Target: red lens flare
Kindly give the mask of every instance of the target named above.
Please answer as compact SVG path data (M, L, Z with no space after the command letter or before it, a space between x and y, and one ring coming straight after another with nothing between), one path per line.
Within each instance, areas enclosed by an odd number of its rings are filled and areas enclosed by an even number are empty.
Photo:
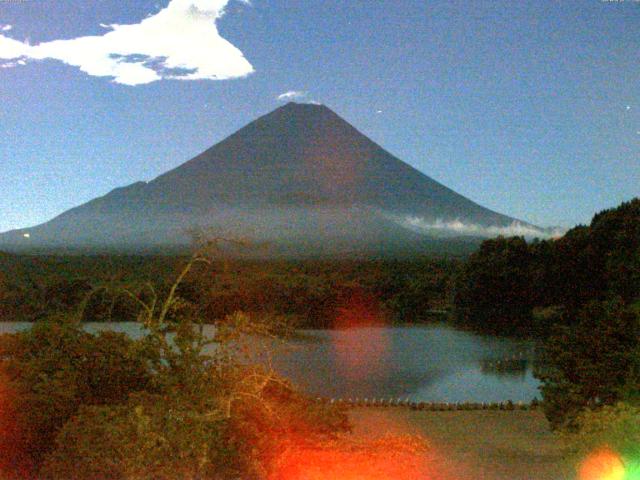
M23 458L22 453L24 447L23 442L23 437L18 420L18 412L15 402L16 396L6 375L0 369L0 478L28 478L30 470L30 463L28 459Z
M293 445L285 448L277 461L275 470L268 480L426 480L443 478L429 468L428 446L417 437L391 437L368 441L356 442L349 440L331 442L320 446Z
M596 451L587 456L580 465L578 471L578 480L623 480L625 477L625 468L621 458L618 454L607 448L603 448Z
M365 175L366 164L361 153L352 147L344 132L325 130L322 142L312 142L307 145L303 156L306 160L307 171L311 173L316 184L314 186L328 199L337 199L344 200L357 197L358 187Z
M386 329L382 328L387 323L376 299L359 291L355 291L346 298L339 309L334 324L335 331L330 332L336 363L341 374L347 379L356 380L367 378L374 370L378 370L384 367L390 346L390 341ZM349 329L355 327L367 328L367 332L349 332Z

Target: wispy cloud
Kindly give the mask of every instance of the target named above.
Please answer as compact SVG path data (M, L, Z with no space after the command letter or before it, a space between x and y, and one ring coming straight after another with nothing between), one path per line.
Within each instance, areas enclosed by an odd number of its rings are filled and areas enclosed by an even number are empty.
M321 102L311 98L309 92L305 91L292 90L281 94L276 97L277 101L297 101L309 104L317 105L321 105Z
M6 69L15 67L19 65L26 65L26 61L25 61L21 59L15 62L6 62L2 64L0 64L0 68Z
M0 31L9 31L13 29L12 25L8 25L8 24L6 25L0 25Z
M281 101L298 100L306 99L308 97L309 93L305 91L300 91L292 90L281 94L277 96L277 100Z
M188 80L221 80L243 77L253 72L253 68L239 49L220 36L215 22L224 15L224 9L230 0L171 0L165 8L136 24L120 25L100 25L110 31L100 36L87 36L64 40L58 40L31 45L0 35L0 59L10 60L4 65L15 66L18 60L30 59L37 60L54 59L76 67L91 76L112 77L114 82L127 85L140 85L163 79Z
M507 226L486 226L470 223L465 223L459 220L442 220L428 221L420 217L412 216L392 216L392 219L403 226L419 232L437 234L469 236L486 237L488 238L500 236L523 236L529 238L556 238L562 236L566 231L560 228L548 229L543 229L530 225L515 221Z

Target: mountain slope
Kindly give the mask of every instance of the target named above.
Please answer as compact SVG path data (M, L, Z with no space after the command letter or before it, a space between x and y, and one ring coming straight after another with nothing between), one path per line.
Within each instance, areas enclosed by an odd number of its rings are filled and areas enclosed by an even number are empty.
M141 182L119 189L66 212L46 223L33 228L13 231L0 236L0 246L120 246L139 247L186 243L185 228L198 225L213 228L229 236L241 235L290 244L333 243L352 248L389 243L397 245L425 240L425 235L401 225L404 217L418 218L425 223L459 222L484 227L501 228L513 224L516 220L484 208L428 177L385 151L325 106L290 103L259 118L191 160L147 183Z

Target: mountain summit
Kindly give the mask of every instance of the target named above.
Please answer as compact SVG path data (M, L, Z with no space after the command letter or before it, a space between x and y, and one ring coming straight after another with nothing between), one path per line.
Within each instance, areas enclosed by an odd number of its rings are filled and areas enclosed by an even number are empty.
M328 108L322 105L289 103L254 121L189 161L147 183L140 182L118 189L70 210L41 225L0 235L0 247L113 247L144 248L165 245L183 245L188 242L187 229L198 226L211 229L227 236L241 236L285 244L312 255L320 245L323 251L365 248L389 244L400 246L435 236L468 234L481 236L484 231L498 233L513 226L536 232L537 228L487 209L456 193L388 153Z

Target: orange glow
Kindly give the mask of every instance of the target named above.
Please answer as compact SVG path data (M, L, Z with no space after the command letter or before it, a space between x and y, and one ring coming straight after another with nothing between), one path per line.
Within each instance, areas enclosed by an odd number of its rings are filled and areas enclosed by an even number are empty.
M578 471L578 476L579 480L623 480L625 477L625 470L624 465L619 455L609 449L606 448L596 451L588 456L581 464Z
M427 446L419 438L408 437L389 437L367 442L335 441L319 447L305 446L293 446L285 448L276 465L275 471L268 480L425 480L436 479L443 480L443 477L430 470L429 466Z
M384 366L390 344L386 329L380 328L386 324L385 317L380 311L377 301L373 298L356 291L341 307L335 321L334 326L339 331L333 335L333 347L340 371L347 379L359 379L366 378L373 369L378 369ZM352 327L375 327L366 335L353 335L339 330Z
M27 478L28 465L21 455L21 437L17 420L17 414L14 403L15 396L12 392L9 382L4 372L0 371L0 478L13 478Z
M357 151L352 149L345 137L338 132L325 130L322 142L315 142L307 144L303 156L306 160L307 171L311 173L321 194L326 195L330 199L353 199L357 194L358 187L364 176L365 163Z

